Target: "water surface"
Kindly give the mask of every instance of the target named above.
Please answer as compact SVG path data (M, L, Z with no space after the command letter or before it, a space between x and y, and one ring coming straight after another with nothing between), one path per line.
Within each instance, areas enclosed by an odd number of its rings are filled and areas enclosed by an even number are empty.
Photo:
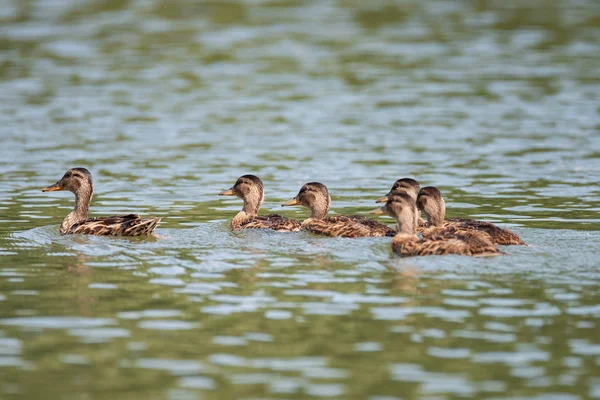
M0 288L0 398L45 399L356 398L380 399L498 398L579 399L600 398L599 283L600 79L599 8L595 1L496 2L492 1L367 2L355 1L14 1L0 7ZM486 260L452 256L403 259L393 258L388 239L328 239L305 233L229 232L228 221L241 206L241 200L216 196L246 172L261 176L267 190L263 213L276 212L304 219L306 210L280 208L305 182L319 180L331 189L334 213L364 213L402 175L442 189L451 216L470 216L498 223L519 233L531 246L503 248L507 255ZM137 213L164 217L155 238L112 238L58 235L58 226L73 204L72 194L40 192L74 165L91 169L97 186L91 214Z

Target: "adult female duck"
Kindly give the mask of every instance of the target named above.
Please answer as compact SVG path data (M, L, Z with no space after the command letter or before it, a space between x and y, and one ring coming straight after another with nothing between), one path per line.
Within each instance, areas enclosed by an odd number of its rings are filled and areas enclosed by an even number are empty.
M374 214L387 214L395 218L398 224L398 232L392 240L392 248L395 253L401 256L447 255L451 254L475 256L488 256L501 254L486 234L475 231L458 232L453 235L434 235L421 239L416 234L414 201L411 196L405 193L391 195L385 205L373 211Z
M93 183L91 174L86 168L72 168L66 172L62 178L56 183L42 189L43 192L67 190L75 194L75 205L74 210L67 215L61 224L60 231L61 234L81 234L100 235L123 236L139 236L152 234L161 218L148 218L144 219L136 214L132 214L119 216L88 218L89 205L93 195Z
M421 217L420 212L417 208L416 203L417 197L420 190L420 186L419 182L414 179L410 178L401 178L396 180L389 192L384 196L375 201L378 203L386 203L392 195L399 194L403 193L409 195L414 201L414 208L415 223L419 232L425 227L425 221Z
M327 216L330 208L331 200L327 187L321 183L317 182L311 182L304 185L295 197L286 202L281 206L293 206L300 205L310 209L310 217L302 222L302 228L317 234L334 237L347 237L351 238L362 237L374 237L393 236L396 232L391 228L376 221L367 218L363 216Z
M500 245L525 245L525 243L518 235L511 231L497 226L491 223L487 222L470 219L456 218L445 219L445 202L440 191L436 187L430 186L421 189L417 198L417 207L425 213L428 222L427 227L422 233L425 236L433 234L451 234L459 230L472 230L484 232L489 235L494 243Z
M416 200L420 190L420 186L419 182L414 179L410 178L401 178L396 180L389 192L384 196L375 201L378 203L385 203L389 200L389 196L400 193L405 193L407 194Z
M244 204L242 210L231 220L231 229L235 230L248 229L269 229L284 232L300 231L300 223L296 220L286 218L280 215L274 214L263 216L259 216L258 214L264 198L264 186L261 180L255 175L244 175L237 180L233 187L218 194L226 196L236 196L244 200Z

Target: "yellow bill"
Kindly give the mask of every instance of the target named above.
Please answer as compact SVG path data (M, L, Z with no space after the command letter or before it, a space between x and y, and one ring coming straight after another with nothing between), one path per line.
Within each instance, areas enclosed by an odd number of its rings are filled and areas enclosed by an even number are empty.
M224 196L234 196L235 194L232 189L228 189L228 190L223 191L219 193L219 195Z
M44 192L59 191L64 190L62 186L58 182L54 184L46 187L42 189L42 192Z
M389 193L384 196L376 200L376 203L387 203L387 202L389 199Z
M386 214L385 207L386 206L381 206L383 207L375 208L377 209L371 211L370 214L372 214L381 215Z
M281 205L282 207L285 206L291 206L300 205L300 202L296 199L298 198L294 197Z

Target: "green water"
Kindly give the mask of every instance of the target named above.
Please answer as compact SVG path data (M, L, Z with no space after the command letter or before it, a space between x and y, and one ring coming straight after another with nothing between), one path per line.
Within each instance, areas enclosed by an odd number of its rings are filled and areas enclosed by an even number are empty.
M567 1L262 1L122 0L96 1L4 0L0 9L0 399L298 399L302 398L411 399L600 399L600 263L600 133L600 7L595 0ZM503 248L507 255L486 260L457 257L395 258L388 239L330 239L305 233L229 232L228 222L241 206L241 200L216 196L246 172L261 176L267 192L263 211L304 219L307 210L278 207L308 181L321 181L330 188L335 213L367 213L398 177L411 176L443 190L450 216L469 216L499 223L519 233L530 246ZM96 192L90 213L97 216L131 212L163 217L155 239L60 236L57 228L74 203L71 193L41 193L75 165L89 168L95 177Z

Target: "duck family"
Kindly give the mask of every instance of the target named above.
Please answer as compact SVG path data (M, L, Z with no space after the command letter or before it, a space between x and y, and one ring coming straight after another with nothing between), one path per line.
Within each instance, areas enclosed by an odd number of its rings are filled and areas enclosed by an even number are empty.
M502 254L497 245L526 245L517 234L488 222L461 218L445 218L445 202L439 189L431 186L421 188L419 182L411 178L398 179L387 194L375 201L383 205L370 213L389 215L397 221L394 229L373 219L357 215L328 215L332 201L327 187L320 182L309 182L302 186L297 195L281 205L283 206L301 206L309 209L310 215L302 222L276 214L258 215L264 199L264 185L256 175L242 175L232 187L218 194L224 196L235 196L243 200L243 207L233 218L230 225L232 230L256 229L268 229L280 232L293 232L304 230L323 236L352 238L367 237L392 237L392 251L401 256L447 255L452 254L474 256L490 256ZM88 218L88 213L94 190L91 172L84 168L72 168L66 172L58 182L42 189L43 192L66 190L75 194L75 207L64 219L60 228L60 234L80 234L122 236L152 235L161 218L143 218L136 214L117 216ZM421 219L421 211L425 214L426 220Z

